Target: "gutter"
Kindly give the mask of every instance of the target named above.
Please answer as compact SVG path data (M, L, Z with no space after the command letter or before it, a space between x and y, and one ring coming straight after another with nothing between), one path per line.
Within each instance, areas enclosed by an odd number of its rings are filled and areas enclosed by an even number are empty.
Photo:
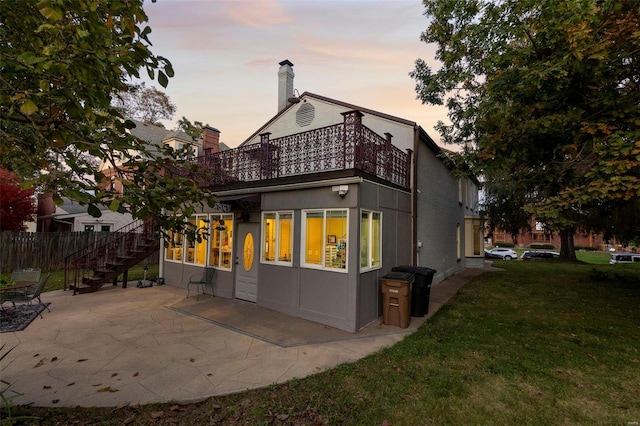
M420 152L419 149L420 135L421 127L416 125L414 128L414 154L412 157L412 169L410 187L411 185L411 230L412 236L411 240L412 260L413 265L419 266L419 261L417 239L417 197L418 193L417 182L417 171L418 157Z
M365 180L359 176L349 177L343 178L322 180L318 181L297 183L276 185L257 188L247 188L225 191L218 191L213 193L213 195L218 197L222 196L235 195L251 194L271 192L276 192L290 190L311 188L324 187L333 185L362 183Z

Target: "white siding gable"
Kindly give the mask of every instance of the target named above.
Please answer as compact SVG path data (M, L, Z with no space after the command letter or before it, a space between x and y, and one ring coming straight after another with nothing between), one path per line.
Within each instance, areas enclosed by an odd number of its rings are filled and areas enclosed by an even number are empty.
M354 110L348 107L312 97L303 96L301 102L292 106L274 121L262 129L260 133L271 133L270 139L274 139L342 123L343 119L342 113ZM413 149L414 133L414 127L410 125L367 113L363 111L363 125L367 127L379 135L384 137L384 133L390 133L393 137L391 143L402 150ZM297 121L297 114L301 108L309 109L308 104L314 108L314 119L307 125L300 126ZM260 136L256 134L247 144L252 144L260 142ZM304 117L308 119L308 112L306 112Z

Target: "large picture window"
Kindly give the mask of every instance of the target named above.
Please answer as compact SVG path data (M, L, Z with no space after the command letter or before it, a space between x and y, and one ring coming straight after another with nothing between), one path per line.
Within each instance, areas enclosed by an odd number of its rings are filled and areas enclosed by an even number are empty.
M209 216L210 236L209 263L210 266L217 268L230 270L232 267L232 252L233 230L233 215L227 214L212 214Z
M191 217L189 221L191 225L197 230L198 238L194 240L186 239L185 263L200 265L205 266L207 254L207 245L209 233L209 223L206 215L197 215Z
M348 210L313 210L311 211L303 211L302 250L301 256L303 266L322 269L329 269L346 271L347 267L348 227Z
M165 245L165 259L172 261L182 261L183 245L183 235L180 233L172 231L168 231L168 240Z
M361 270L366 270L377 269L381 267L381 257L382 237L381 226L382 228L381 212L361 211L360 229L360 264Z
M271 263L291 265L292 261L293 235L293 214L290 212L265 212L262 216L262 232L263 240L261 246L261 258L264 263Z

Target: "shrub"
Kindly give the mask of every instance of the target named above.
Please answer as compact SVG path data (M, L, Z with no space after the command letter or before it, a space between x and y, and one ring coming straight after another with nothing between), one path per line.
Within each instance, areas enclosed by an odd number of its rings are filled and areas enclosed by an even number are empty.
M578 251L598 251L598 248L583 246L575 246L575 250Z
M495 247L510 248L516 247L514 243L502 242L498 242L500 243L495 243Z
M553 244L545 243L531 243L529 247L533 249L555 249L555 247Z

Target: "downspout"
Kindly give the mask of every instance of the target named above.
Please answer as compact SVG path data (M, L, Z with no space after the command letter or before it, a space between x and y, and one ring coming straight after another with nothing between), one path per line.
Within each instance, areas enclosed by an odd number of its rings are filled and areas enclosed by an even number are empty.
M160 239L159 252L159 263L158 280L158 284L160 284L160 279L161 277L163 281L164 279L164 239L161 235Z
M411 177L411 216L412 238L411 245L412 243L412 264L419 267L419 261L417 241L417 190L418 192L417 183L417 165L419 153L420 127L417 125L414 126L414 138L412 162L411 166L412 170Z

